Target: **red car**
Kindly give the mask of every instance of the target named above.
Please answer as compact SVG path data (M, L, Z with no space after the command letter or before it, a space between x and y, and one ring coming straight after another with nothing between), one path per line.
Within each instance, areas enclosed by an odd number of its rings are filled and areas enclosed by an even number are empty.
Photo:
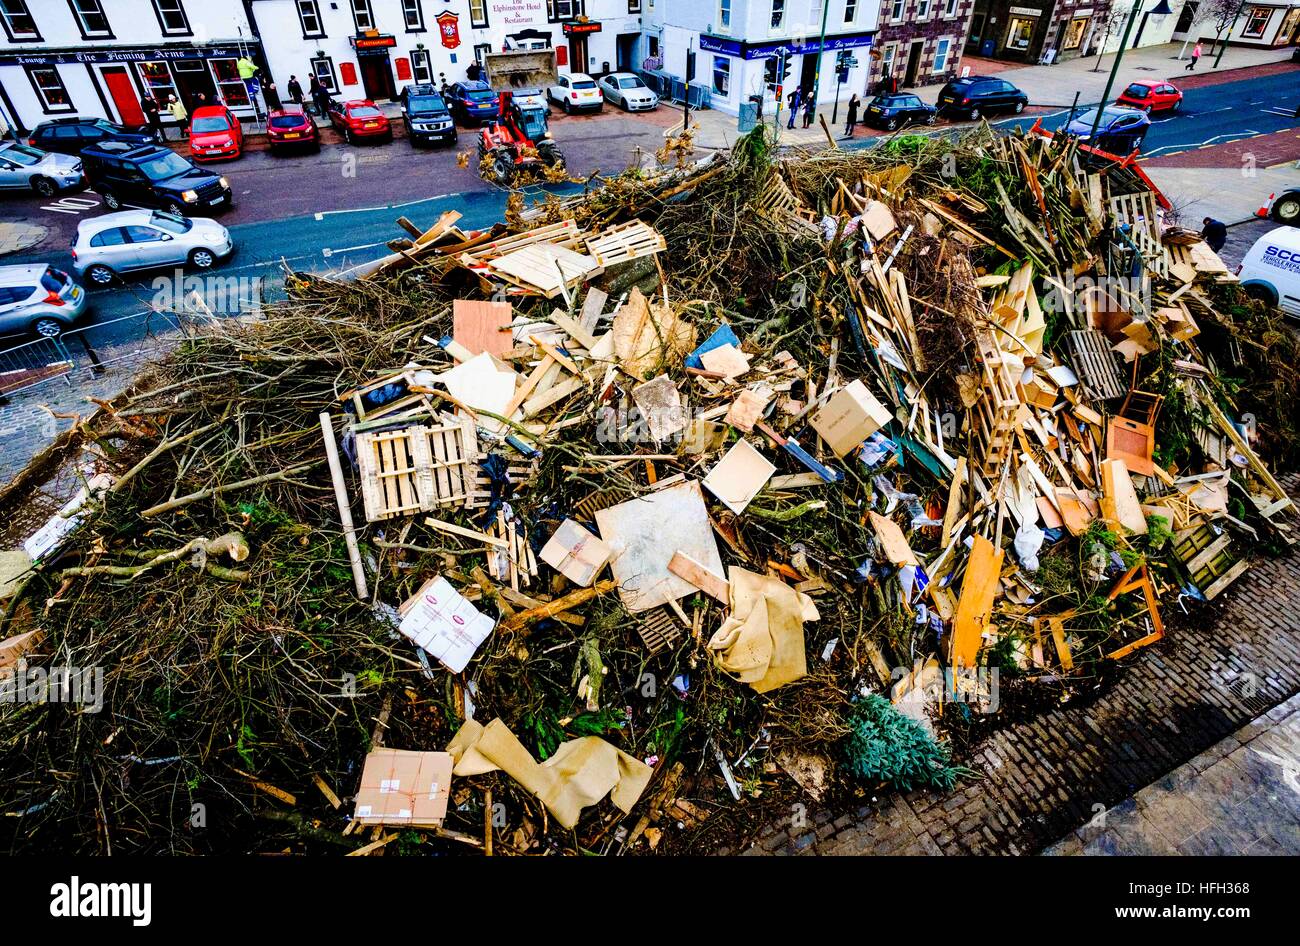
M313 119L301 105L288 104L269 112L267 129L269 149L273 155L292 149L305 148L313 152L320 152L320 134Z
M189 129L189 141L192 159L196 161L205 161L240 157L242 152L243 134L239 120L223 105L201 106L193 112Z
M1130 84L1118 98L1115 104L1148 112L1171 111L1179 109L1183 93L1166 80L1136 80Z
M355 100L341 103L336 101L330 102L329 115L331 123L336 130L342 133L348 142L354 144L359 140L376 138L391 142L393 138L391 125L387 117L369 100Z

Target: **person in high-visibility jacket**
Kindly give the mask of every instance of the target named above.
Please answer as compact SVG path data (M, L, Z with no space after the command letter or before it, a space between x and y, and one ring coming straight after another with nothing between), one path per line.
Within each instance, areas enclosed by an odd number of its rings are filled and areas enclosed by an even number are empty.
M259 70L257 65L245 56L238 58L236 65L240 78L246 80L254 77Z

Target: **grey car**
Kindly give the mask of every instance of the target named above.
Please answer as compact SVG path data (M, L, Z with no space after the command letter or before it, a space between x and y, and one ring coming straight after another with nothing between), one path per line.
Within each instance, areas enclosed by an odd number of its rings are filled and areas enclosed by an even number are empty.
M61 190L79 187L85 180L81 158L42 151L24 144L8 141L0 141L0 189L11 190L34 191L41 196L49 197Z
M135 210L114 213L83 221L79 224L72 251L75 271L93 285L106 286L126 272L163 267L188 265L201 270L209 269L219 260L230 256L234 249L229 231L219 223L208 219L182 217L160 211Z
M0 337L30 333L38 336L55 337L71 327L87 309L87 292L67 274L45 264L17 264L0 266Z
M599 87L606 100L627 111L644 111L653 110L659 103L658 97L639 76L627 72L610 73L599 81Z

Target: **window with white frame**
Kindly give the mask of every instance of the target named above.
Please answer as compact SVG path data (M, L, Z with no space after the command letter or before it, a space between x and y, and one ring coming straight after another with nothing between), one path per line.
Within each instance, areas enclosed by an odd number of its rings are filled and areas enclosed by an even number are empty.
M324 38L325 33L317 0L296 0L296 6L304 39L311 38Z
M406 32L424 32L425 26L421 4L421 0L402 0L402 8Z
M0 21L3 25L10 41L15 42L39 41L41 37L27 4L27 0L0 0Z
M180 100L168 63L164 61L151 61L136 63L140 80L145 92L161 105L166 106L170 96L176 95Z
M731 25L731 0L719 0L718 15L718 28L724 30L729 30Z
M906 0L892 0L890 11L890 20L894 22L901 22L904 14L906 4Z
M103 7L101 0L70 0L71 7L83 39L113 38L113 34Z
M1273 8L1265 7L1251 7L1247 12L1247 17L1242 35L1246 37L1257 38L1262 36L1273 12Z
M882 47L881 53L881 75L887 77L893 74L893 65L897 46L893 44Z
M432 71L430 53L427 49L416 49L411 51L410 57L414 83L432 83Z
M724 56L713 56L713 93L723 97L729 97L731 64L729 58Z
M916 20L923 20L927 18L931 11L931 4L932 0L918 0L916 8Z
M72 101L55 66L27 66L27 74L43 110L47 114L75 110Z
M368 30L375 29L375 21L370 0L351 0L354 23L358 33Z
M855 23L858 3L857 0L845 0L844 23Z
M628 0L628 14L638 14L642 12L642 0Z
M209 65L222 100L228 108L247 107L251 105L246 85L240 77L237 66L237 60L232 58L210 59Z
M486 0L469 0L469 6L471 25L472 28L485 28L489 25Z
M771 29L776 30L782 27L784 20L786 8L786 0L772 0L770 25L771 23Z
M933 67L933 73L938 74L944 72L947 67L951 46L951 39L944 38L937 41Z
M168 36L191 35L192 31L182 0L153 0L155 11L163 34Z
M957 15L960 2L960 0L945 0L943 14L945 18L952 18Z
M552 22L575 19L585 14L584 0L547 0L548 20Z

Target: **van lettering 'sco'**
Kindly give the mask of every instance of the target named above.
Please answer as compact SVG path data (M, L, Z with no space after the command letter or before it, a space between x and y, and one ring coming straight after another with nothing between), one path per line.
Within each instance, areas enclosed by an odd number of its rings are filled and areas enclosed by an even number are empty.
M1274 245L1270 245L1265 248L1263 262L1270 265L1296 272L1300 272L1300 252L1288 250Z

